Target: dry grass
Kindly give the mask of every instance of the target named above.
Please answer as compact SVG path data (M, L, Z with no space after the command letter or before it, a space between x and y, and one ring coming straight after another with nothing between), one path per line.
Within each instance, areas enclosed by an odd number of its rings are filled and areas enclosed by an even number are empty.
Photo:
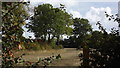
M62 58L58 60L56 60L53 62L51 62L53 63L49 65L52 66L79 66L80 65L80 61L78 55L81 51L78 50L78 51L74 48L63 48L65 49L54 50L50 50L36 51L26 51L28 50L24 51L20 51L16 52L14 51L15 56L19 56L24 53L26 53L26 54L23 58L27 61L35 62L39 59L37 58L41 58L48 57L54 55L61 54Z

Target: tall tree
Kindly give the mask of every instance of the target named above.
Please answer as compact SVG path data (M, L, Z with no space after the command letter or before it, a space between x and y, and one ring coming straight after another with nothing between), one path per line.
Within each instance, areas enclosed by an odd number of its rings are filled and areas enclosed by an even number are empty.
M35 7L35 16L34 14L33 19L30 20L33 21L26 26L29 30L27 30L35 33L35 37L38 38L42 38L46 40L48 36L48 41L51 41L49 40L55 37L57 37L58 41L60 36L61 35L66 34L70 34L68 33L72 32L72 28L70 28L70 26L72 23L72 16L66 12L63 5L62 4L60 8L54 8L52 5L48 4L43 4L41 5L37 6L39 7ZM52 37L52 38L49 37L53 36Z
M78 18L75 18L74 21L74 28L73 33L76 38L77 38L76 42L80 45L83 41L87 41L87 39L91 36L89 34L91 33L92 29L91 25L90 25L88 20L86 19L80 18L82 19Z

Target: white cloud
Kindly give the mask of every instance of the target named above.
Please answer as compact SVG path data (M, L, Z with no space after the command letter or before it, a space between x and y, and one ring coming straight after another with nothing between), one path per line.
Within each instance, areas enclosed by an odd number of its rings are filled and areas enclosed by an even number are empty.
M70 10L69 13L73 15L73 18L81 18L82 16L78 11Z
M68 12L72 14L74 19L75 18L77 17L78 18L85 18L89 20L89 22L92 26L93 30L99 30L97 24L96 26L97 21L101 21L100 22L105 29L106 27L107 32L110 32L110 30L113 26L114 27L118 29L118 23L117 22L109 21L108 20L105 15L105 11L110 15L112 15L112 11L110 7L104 7L106 8L101 7L101 8L90 7L89 11L86 12L85 16L81 16L83 15L79 13L81 12L74 10L69 10Z
M110 7L103 8L99 8L91 7L89 11L86 13L85 18L87 18L90 22L90 23L94 29L94 30L98 30L98 26L96 26L96 22L99 21L100 21L103 26L105 27L108 32L109 32L112 27L118 28L118 23L117 22L109 21L108 20L105 15L105 11L110 15L112 15L112 11Z
M110 7L104 7L106 8L101 7L101 8L90 7L90 10L87 12L86 12L85 16L82 16L82 14L80 14L80 12L73 10L68 11L73 15L73 18L79 17L78 18L80 17L81 19L82 17L88 19L90 24L92 25L93 30L98 30L98 26L96 25L97 21L101 21L100 22L105 29L106 27L107 32L110 32L110 30L113 26L114 27L118 29L118 23L113 21L108 21L108 17L107 19L105 15L105 11L110 15L112 15L112 11Z

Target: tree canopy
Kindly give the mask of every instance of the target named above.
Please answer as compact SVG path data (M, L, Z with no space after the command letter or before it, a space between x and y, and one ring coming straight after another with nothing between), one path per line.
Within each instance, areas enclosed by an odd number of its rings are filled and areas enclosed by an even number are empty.
M76 18L74 19L73 20L74 23L73 28L73 35L72 37L71 35L69 39L64 41L64 43L65 43L70 46L67 47L71 46L69 47L77 47L82 46L82 42L86 41L86 42L90 41L88 40L90 37L90 35L92 31L92 29L91 25L90 25L88 20L83 18Z
M72 32L72 28L69 26L72 25L73 21L72 20L72 16L65 11L64 6L59 8L54 8L52 5L48 4L43 4L41 5L37 6L39 7L35 7L35 16L34 14L33 19L31 19L32 22L27 25L27 28L30 30L27 30L35 33L35 37L37 38L41 38L42 40L42 38L46 40L47 39L49 40L55 38L53 37L57 37L59 40L60 35L66 34L70 34ZM50 38L51 37L53 38Z

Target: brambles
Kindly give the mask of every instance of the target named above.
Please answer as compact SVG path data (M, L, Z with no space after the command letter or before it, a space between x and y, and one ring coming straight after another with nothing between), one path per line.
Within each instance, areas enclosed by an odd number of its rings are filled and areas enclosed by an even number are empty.
M24 5L25 7L28 3L23 4L25 3L23 2L2 2L2 59L3 57L2 63L2 67L5 68L14 67L16 63L17 64L22 62L19 61L23 58L21 57L23 56L17 57L16 58L12 52L12 49L18 47L19 43L21 43L22 39L21 41L23 30L21 27L25 24L24 23L25 19L28 18L28 15L25 10Z
M54 55L47 57L43 58L39 58L39 60L38 61L33 63L29 61L24 61L24 63L22 63L30 67L36 67L43 66L44 68L50 65L50 63L51 63L55 60L61 59L61 55L59 53L58 55Z

